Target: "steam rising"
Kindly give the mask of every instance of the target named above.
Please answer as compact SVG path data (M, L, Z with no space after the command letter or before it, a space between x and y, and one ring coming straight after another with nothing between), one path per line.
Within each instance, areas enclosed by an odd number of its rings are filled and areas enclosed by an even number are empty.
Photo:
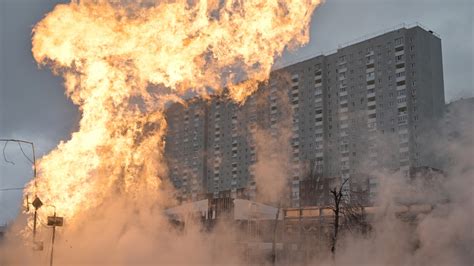
M48 205L54 204L58 214L65 217L66 225L59 230L55 254L58 265L75 264L106 264L123 265L146 264L198 264L205 265L244 264L245 260L234 245L240 235L222 223L211 233L203 233L201 228L190 220L183 231L171 226L162 214L163 208L173 203L169 186L164 179L166 168L162 161L166 124L162 113L168 101L179 101L184 94L192 92L206 98L209 93L220 93L226 86L232 99L240 103L256 89L255 84L267 79L275 56L279 56L285 47L303 44L308 40L307 29L311 14L319 1L300 0L290 1L145 1L123 4L98 1L78 1L58 6L34 28L33 55L39 64L46 65L65 78L66 93L82 112L80 130L40 161L38 186L30 185L25 193L38 195L46 204L40 211L40 222L53 211ZM441 195L425 194L398 175L383 173L378 203L385 211L374 221L374 233L365 236L347 234L341 240L335 261L325 256L315 258L314 264L343 265L365 264L374 265L472 265L474 258L473 209L474 165L472 158L474 147L474 130L470 111L462 119L469 121L458 130L463 133L454 141L439 141L438 151L451 157L446 179L441 181ZM257 185L264 189L269 175L277 178L262 194L270 201L278 199L286 182L280 162L287 160L287 154L265 143L269 133L259 130L255 136L258 151L261 156L256 167ZM6 241L10 246L0 248L0 263L33 264L47 264L47 252L33 253L16 234L8 234ZM411 226L397 219L393 207L402 193L406 200L430 197L436 204L431 213L417 216L415 225ZM16 232L25 227L26 216L20 216L11 231ZM49 230L42 230L38 236L48 250ZM281 132L280 147L289 147L289 133ZM284 122L279 125L287 129L289 123Z

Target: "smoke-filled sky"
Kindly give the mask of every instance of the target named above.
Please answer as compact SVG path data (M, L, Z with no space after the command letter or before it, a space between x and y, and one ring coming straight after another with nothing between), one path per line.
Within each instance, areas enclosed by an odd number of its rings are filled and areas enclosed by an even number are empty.
M340 45L365 35L375 33L402 23L419 22L442 36L445 89L447 101L473 96L473 72L474 45L473 41L474 29L473 25L474 3L470 0L328 0L314 13L311 28L311 41L307 46L292 53L286 53L284 58L285 62L296 62L300 59L335 49ZM79 121L79 114L76 107L65 97L60 77L53 76L48 68L38 69L31 53L31 29L40 19L58 3L67 1L45 0L0 0L0 138L19 138L35 142L38 157L46 153L57 145L60 140L67 140ZM17 146L10 143L5 151L10 160L15 162L15 166L0 159L0 188L22 187L31 177L28 161L23 158ZM21 191L0 191L0 225L16 215L21 197ZM29 152L27 146L24 151Z

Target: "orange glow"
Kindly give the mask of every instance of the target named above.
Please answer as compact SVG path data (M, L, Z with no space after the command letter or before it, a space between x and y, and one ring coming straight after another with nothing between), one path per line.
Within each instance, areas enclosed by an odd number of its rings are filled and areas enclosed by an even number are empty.
M55 204L58 213L72 223L77 214L98 207L111 193L120 193L134 199L138 197L155 197L160 184L160 177L164 172L162 162L166 124L163 114L166 102L180 100L184 94L191 93L206 98L212 93L218 94L228 87L230 98L241 103L257 89L257 84L266 80L276 57L281 55L285 47L294 48L309 41L308 27L313 11L321 0L276 0L190 1L186 0L158 1L154 4L139 3L120 5L116 1L84 0L59 5L34 27L32 54L38 63L52 68L55 73L64 76L67 96L79 107L82 114L79 130L66 142L59 144L57 148L40 160L38 168L37 190L31 182L25 193L38 194L45 204Z

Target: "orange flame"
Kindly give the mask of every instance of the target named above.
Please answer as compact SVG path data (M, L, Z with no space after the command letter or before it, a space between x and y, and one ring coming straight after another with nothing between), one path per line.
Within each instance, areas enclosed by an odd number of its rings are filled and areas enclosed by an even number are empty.
M268 77L275 58L287 47L296 47L309 41L308 27L313 11L321 0L225 0L192 1L182 0L120 4L110 0L84 0L59 5L34 27L32 53L39 64L47 65L65 78L66 93L80 109L82 116L79 131L74 133L69 141L62 143L39 162L39 175L36 189L31 183L25 193L36 193L47 204L55 205L59 214L65 216L70 223L80 213L99 206L107 197L118 191L133 198L154 196L160 185L159 177L163 175L161 161L164 144L162 138L167 127L162 113L168 100L177 100L189 93L207 98L211 93L220 93L227 87L231 99L241 103L256 90L258 82L265 81Z

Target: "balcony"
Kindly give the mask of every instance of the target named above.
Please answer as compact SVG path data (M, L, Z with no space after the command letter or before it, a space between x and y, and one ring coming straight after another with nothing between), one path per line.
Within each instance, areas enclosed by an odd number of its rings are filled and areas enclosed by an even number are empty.
M404 136L399 136L399 144L404 144L409 142L409 139L408 138L404 138Z
M341 161L340 159L341 162L345 162L349 161L349 157L347 154L346 156L342 155L345 157L341 157Z
M395 56L399 56L404 54L404 50L400 50L400 51L395 52Z
M406 88L406 84L404 84L396 87L397 91L401 90L405 90Z
M400 147L399 149L399 153L408 152L409 151L409 147Z
M404 59L402 59L397 61L396 62L396 68L403 68L405 67L405 63Z
M405 71L405 67L401 67L403 68L397 68L395 72L398 73L404 72Z
M407 103L408 102L404 101L399 103L397 101L397 107L400 108L407 107Z
M400 76L402 77L397 77L396 80L396 82L405 81L406 79L406 77L404 76Z
M406 128L402 129L399 129L398 132L400 134L407 134L408 133L408 129Z
M348 108L346 106L345 108L341 108L339 109L339 113L347 113L348 112Z

